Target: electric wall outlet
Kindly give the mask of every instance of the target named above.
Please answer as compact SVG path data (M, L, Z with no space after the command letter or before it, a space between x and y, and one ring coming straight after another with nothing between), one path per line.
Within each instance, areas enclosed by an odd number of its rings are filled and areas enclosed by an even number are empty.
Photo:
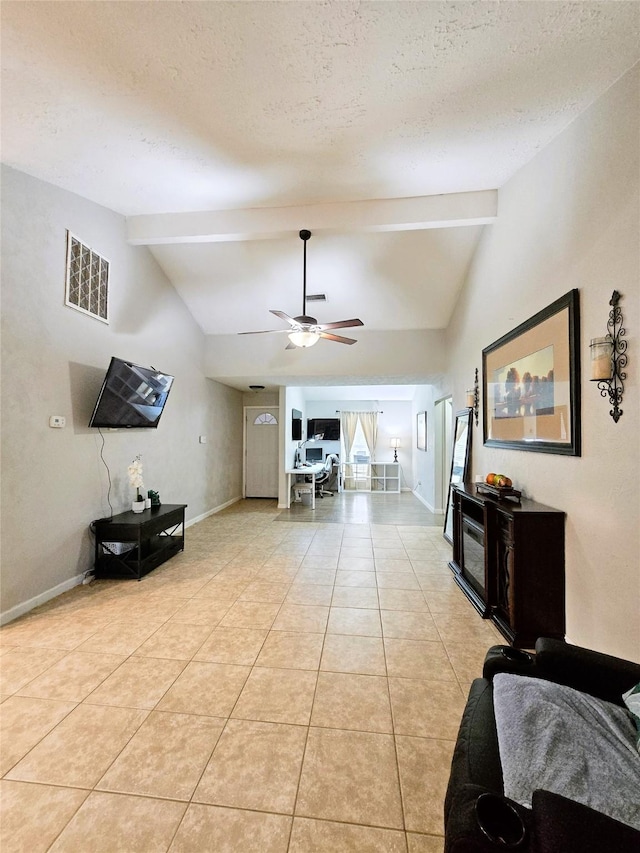
M49 426L53 428L64 428L66 424L66 418L63 416L57 416L53 415L55 416L50 416L49 422Z

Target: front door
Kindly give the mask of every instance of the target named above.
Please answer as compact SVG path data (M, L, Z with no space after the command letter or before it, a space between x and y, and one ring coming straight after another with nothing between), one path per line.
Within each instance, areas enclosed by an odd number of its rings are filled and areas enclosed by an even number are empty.
M279 481L279 411L277 407L248 407L245 411L245 497L277 498Z

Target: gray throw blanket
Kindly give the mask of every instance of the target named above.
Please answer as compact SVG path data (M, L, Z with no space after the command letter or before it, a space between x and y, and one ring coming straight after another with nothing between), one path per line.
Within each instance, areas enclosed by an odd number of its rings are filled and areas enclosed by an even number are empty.
M494 677L494 705L505 795L529 808L534 789L545 789L582 803L640 830L640 757L635 747L635 728L628 713L625 709L564 686L538 679L502 673Z

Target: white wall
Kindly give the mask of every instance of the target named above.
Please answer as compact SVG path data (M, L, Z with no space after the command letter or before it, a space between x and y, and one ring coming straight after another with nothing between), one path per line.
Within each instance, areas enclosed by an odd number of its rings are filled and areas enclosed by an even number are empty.
M281 386L279 392L281 425L280 433L279 484L279 492L278 505L281 509L287 506L287 489L288 479L284 472L288 468L293 467L295 459L295 451L299 442L292 439L291 419L293 408L302 412L303 430L302 434L305 438L306 417L304 392L302 388Z
M132 495L125 469L135 455L142 454L145 487L157 489L164 503L187 503L189 520L237 498L241 495L242 433L242 393L204 377L204 336L146 248L127 246L124 218L93 203L11 169L2 169L2 589L2 613L5 620L70 585L93 564L89 521L109 514L107 472L100 459L101 440L97 431L86 426L112 354L175 375L175 381L158 429L105 431L104 455L112 478L111 502L115 513L129 507ZM65 240L67 228L111 262L110 325L106 325L64 305ZM47 422L52 414L66 416L68 426L61 430L50 429ZM198 436L207 435L207 444L199 444Z
M437 505L435 480L436 472L436 432L434 404L435 387L430 385L428 386L417 386L414 398L412 402L412 447L414 448L412 462L412 478L416 495L423 501L432 512L442 509ZM427 434L427 440L426 451L417 450L417 414L422 411L426 412Z
M270 407L279 405L279 391L266 391L248 392L244 392L242 400L244 406L261 406Z
M637 66L594 104L500 190L498 222L486 228L447 336L455 410L465 405L464 393L481 361L482 349L574 287L580 290L582 381L582 454L581 458L482 447L480 429L473 432L472 473L498 470L509 475L528 496L566 512L567 635L572 641L610 653L640 660L640 600L638 386L640 350L639 271L640 267L638 70ZM621 420L616 425L609 415L609 404L589 382L588 339L605 334L612 289L619 289L630 351ZM541 560L544 556L544 543L540 543Z
M283 414L285 430L285 467L292 467L295 463L295 452L299 443L307 438L306 431L307 414L305 404L304 392L302 388L294 387L287 388L286 399L286 407ZM302 438L300 441L292 439L292 412L294 408L302 413Z
M269 382L280 381L283 385L292 384L292 378L315 377L334 385L351 384L348 377L367 378L374 382L409 384L430 382L446 368L444 330L412 330L396 331L357 329L357 345L348 346L322 341L310 348L285 350L286 336L276 335L210 335L206 336L205 369L207 375L220 381L232 384L253 377L248 381L265 382L256 373L256 365L261 365Z

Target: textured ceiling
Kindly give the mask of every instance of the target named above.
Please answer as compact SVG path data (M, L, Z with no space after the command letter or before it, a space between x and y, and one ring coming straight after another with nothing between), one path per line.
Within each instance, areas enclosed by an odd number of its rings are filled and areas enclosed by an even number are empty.
M277 327L268 308L300 313L302 253L297 228L309 227L303 206L498 189L639 59L638 2L304 2L63 2L6 2L2 3L2 160L10 165L126 215L252 208L300 208L299 222L290 240L152 246L152 251L206 333L218 334ZM470 227L369 235L344 226L342 234L315 233L309 248L310 291L326 291L329 302L312 313L325 321L361 315L370 329L431 329L447 325L482 227Z
M126 214L264 206L425 195L498 187L630 67L638 57L637 2L572 2L205 2L2 2L3 161Z

